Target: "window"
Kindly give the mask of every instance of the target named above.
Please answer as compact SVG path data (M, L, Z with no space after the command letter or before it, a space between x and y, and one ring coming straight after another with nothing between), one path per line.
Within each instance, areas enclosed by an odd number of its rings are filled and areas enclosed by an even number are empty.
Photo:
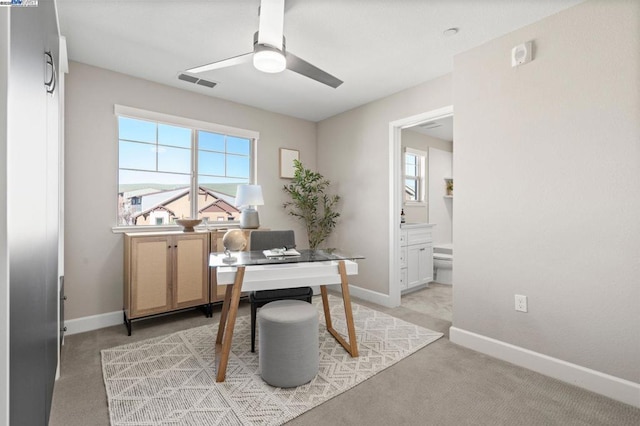
M235 205L236 186L240 184L252 183L254 142L257 138L257 133L203 122L116 106L118 118L119 175L118 188L118 226L167 225L182 217L196 217L208 222L237 220L240 212Z
M405 150L404 175L404 203L425 203L425 188L426 184L425 180L426 160L427 153L416 150L407 147Z

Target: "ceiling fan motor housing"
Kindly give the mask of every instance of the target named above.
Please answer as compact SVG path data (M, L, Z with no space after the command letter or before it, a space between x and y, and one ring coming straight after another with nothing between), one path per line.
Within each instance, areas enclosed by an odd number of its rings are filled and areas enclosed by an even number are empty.
M282 50L276 47L265 43L258 43L259 36L259 32L254 33L254 50L253 61L254 67L261 71L269 73L277 73L285 70L287 64L285 50L285 38L283 35L282 46Z

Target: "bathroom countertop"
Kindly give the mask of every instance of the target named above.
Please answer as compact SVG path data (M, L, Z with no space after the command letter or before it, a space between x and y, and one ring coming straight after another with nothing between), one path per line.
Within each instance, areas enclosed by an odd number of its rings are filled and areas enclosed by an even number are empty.
M411 229L415 228L432 227L435 225L433 224L432 224L424 222L425 223L405 223L400 225L401 229Z

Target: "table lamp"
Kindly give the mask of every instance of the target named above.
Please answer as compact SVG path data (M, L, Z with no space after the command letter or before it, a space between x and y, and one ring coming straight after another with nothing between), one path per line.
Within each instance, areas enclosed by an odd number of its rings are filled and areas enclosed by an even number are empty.
M244 229L254 229L259 227L259 218L258 213L253 206L264 205L262 190L260 185L238 185L235 204L241 209L240 220L240 227Z

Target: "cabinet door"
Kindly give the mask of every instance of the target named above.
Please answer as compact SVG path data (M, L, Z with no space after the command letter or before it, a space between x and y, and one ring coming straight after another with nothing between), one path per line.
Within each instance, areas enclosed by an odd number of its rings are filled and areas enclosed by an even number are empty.
M419 264L420 254L419 245L413 245L407 247L407 288L410 288L419 285Z
M217 283L216 271L212 268L210 275L210 302L216 302L223 301L226 289L226 286L218 286ZM211 232L211 252L220 252L224 251L224 247L222 241L224 235L226 231L219 230ZM247 235L245 232L245 236Z
M408 246L407 265L407 287L410 288L427 283L432 280L432 249L430 244L418 244Z
M170 274L171 250L168 236L158 236L156 237L139 237L131 239L131 256L130 275L131 309L129 317L134 318L168 311L171 307L171 295Z
M419 278L420 284L425 283L430 283L433 279L433 249L431 244L422 244L419 253Z
M183 308L207 304L209 300L208 293L208 260L209 238L208 234L204 233L195 233L188 235L186 234L173 237L173 281L173 290L174 308Z

